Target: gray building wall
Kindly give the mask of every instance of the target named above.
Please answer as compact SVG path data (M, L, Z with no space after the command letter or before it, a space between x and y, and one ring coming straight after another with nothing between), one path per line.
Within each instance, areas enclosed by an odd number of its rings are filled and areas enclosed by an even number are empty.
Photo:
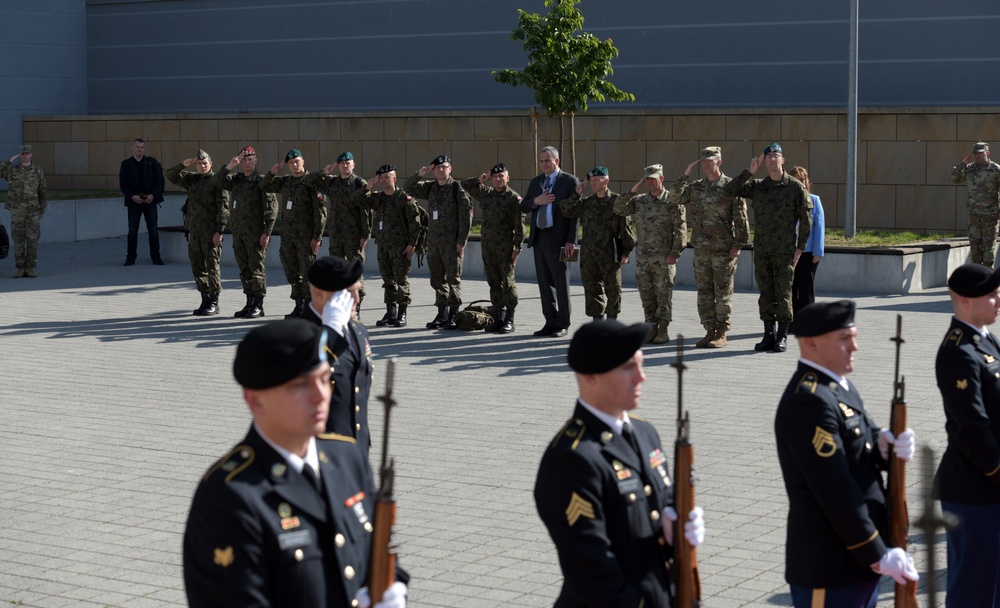
M0 77L3 83L3 93L0 97L0 160L5 160L17 153L17 148L22 142L22 115L62 115L87 113L87 54L86 5L83 0L32 0L28 2L5 2L0 5L0 21L3 31L0 41ZM0 189L6 189L7 183L0 179Z
M507 40L519 7L536 12L547 11L540 0L298 0L292 4L263 0L87 0L89 45L89 109L92 114L202 112L347 111L417 109L495 109L528 107L534 102L530 91L495 84L489 71L524 67L525 55L519 43ZM704 3L655 0L588 0L581 4L588 32L612 38L621 51L612 81L637 95L636 106L663 108L740 107L805 107L846 106L848 3L777 0L766 5L738 0ZM1000 69L1000 51L988 43L1000 22L1000 4L981 3L958 14L955 3L936 0L888 0L862 3L860 30L860 105L865 106L934 106L993 105L1000 99L1000 79L977 77Z

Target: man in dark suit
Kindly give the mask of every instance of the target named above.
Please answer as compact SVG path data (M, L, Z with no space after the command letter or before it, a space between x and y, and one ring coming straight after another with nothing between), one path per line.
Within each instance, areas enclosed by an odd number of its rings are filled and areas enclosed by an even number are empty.
M273 322L250 331L238 347L233 370L254 421L244 440L208 470L196 490L183 538L183 572L188 603L192 608L254 606L345 607L371 604L367 594L374 513L374 487L370 465L351 437L324 433L330 394L330 368L323 354L330 331L299 319ZM405 608L407 573L397 568L396 581L385 593L375 608Z
M990 608L1000 606L1000 576L996 568L1000 555L1000 344L986 326L994 324L1000 312L1000 271L972 262L953 271L948 283L954 314L949 330L937 353L936 364L936 380L943 399L948 444L940 463L935 482L943 509L958 516L961 525L947 530L947 606L951 608L973 606Z
M575 176L561 171L559 152L555 147L543 147L539 154L539 163L542 173L531 180L526 194L521 203L521 212L531 213L530 228L527 246L533 249L536 276L539 287L545 324L539 331L534 332L535 336L564 337L568 332L571 310L569 296L569 284L570 272L567 264L561 258L571 256L575 250L577 235L577 219L565 218L562 213L560 203L574 194L580 182Z
M908 462L913 456L915 437L909 428L897 438L887 429L880 429L866 413L861 396L845 376L854 369L853 354L857 349L853 301L812 304L799 310L791 330L799 341L801 360L779 403L775 420L777 452L789 501L785 573L795 608L875 608L880 574L890 576L901 584L919 578L911 556L902 548L887 546L888 514L881 470L887 469L890 455Z
M124 203L128 210L128 229L126 266L134 265L137 255L137 244L140 219L144 218L148 234L150 254L152 262L157 265L165 264L160 255L157 220L157 207L163 200L164 178L161 166L155 158L144 155L145 141L139 137L132 141L132 156L122 161L119 176L120 188L124 196Z
M368 402L372 378L371 350L366 328L352 317L360 300L361 278L364 271L360 257L351 261L335 256L328 256L319 259L309 268L308 275L312 300L305 308L302 317L318 325L324 325L332 329L327 347L327 358L332 370L332 394L326 431L354 437L364 454L368 455L371 441L368 420Z
M556 436L542 458L534 490L537 509L556 547L565 581L554 606L641 606L663 608L669 606L669 576L665 565L673 553L673 528L678 516L673 507L673 490L659 435L650 424L628 413L639 405L640 385L644 381L642 345L653 328L645 323L626 326L614 320L600 320L583 325L574 335L566 357L579 385L579 398L572 418ZM704 540L704 522L700 506L685 514L684 537L695 547Z

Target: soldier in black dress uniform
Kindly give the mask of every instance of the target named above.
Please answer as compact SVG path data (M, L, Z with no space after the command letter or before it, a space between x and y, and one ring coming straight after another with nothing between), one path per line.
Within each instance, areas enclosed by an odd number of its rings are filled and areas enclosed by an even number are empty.
M318 325L324 325L332 329L327 347L327 357L332 369L332 394L326 431L355 438L367 458L371 441L368 421L368 403L372 379L371 349L366 328L352 317L360 300L361 281L363 263L358 257L351 261L335 256L319 258L310 268L308 274L312 301L305 308L302 317Z
M669 607L669 575L664 564L672 555L674 511L672 486L661 442L653 425L627 413L639 406L640 386L644 379L642 345L652 330L650 324L623 325L613 319L585 324L574 334L568 353L568 363L576 374L580 392L574 414L543 455L534 491L537 509L555 544L565 580L555 606ZM704 523L700 506L686 514L685 537L694 546L700 545L704 537Z
M887 547L888 517L882 471L887 469L890 445L895 456L909 462L914 452L914 435L909 429L896 438L886 429L880 429L865 411L861 397L846 375L854 369L853 354L857 349L853 301L843 300L837 302L812 304L799 310L791 330L799 340L801 360L779 403L775 423L778 456L789 500L785 576L796 608L875 608L880 574L888 575L901 583L919 578L911 556L903 549Z
M183 570L188 603L193 607L285 606L323 608L368 605L367 588L374 510L374 488L370 466L352 437L324 433L330 394L330 368L324 355L328 330L296 319L269 323L250 332L238 347L233 371L255 420L245 439L209 469L196 490L183 539ZM398 569L397 582L385 594L376 608L405 607L407 574Z
M995 322L1000 311L1000 272L979 264L967 264L955 269L948 282L954 313L950 328L938 351L936 361L936 379L943 399L948 443L937 472L936 485L943 509L958 516L961 525L947 531L948 557L947 606L951 608L976 606L987 608L1000 606L1000 572L996 569L1000 558L1000 344L987 327Z

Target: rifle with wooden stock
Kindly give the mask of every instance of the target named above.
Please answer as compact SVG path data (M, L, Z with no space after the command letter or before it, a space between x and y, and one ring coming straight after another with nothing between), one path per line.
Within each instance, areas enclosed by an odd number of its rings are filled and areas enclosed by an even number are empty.
M396 502L394 496L394 459L388 458L388 445L391 409L398 404L392 395L396 360L392 357L387 363L385 394L379 397L385 408L383 437L379 487L375 498L374 527L372 539L369 581L369 593L373 604L378 603L387 589L395 582L396 558L396 547L393 537L396 515Z
M890 505L889 524L890 528L889 541L890 546L907 550L909 519L906 498L906 486L905 461L895 456L890 446L888 481L889 488L888 497ZM907 408L904 397L905 387L905 377L900 377L900 356L901 346L904 341L901 334L902 315L897 315L897 330L896 336L889 339L896 344L895 368L890 416L890 430L895 438L907 430ZM894 608L918 608L917 595L917 582L909 581L904 585L894 582L895 596Z
M675 442L674 459L674 506L677 516L673 532L674 558L671 572L675 588L674 606L678 608L699 608L701 599L700 582L697 563L696 549L687 540L684 534L684 525L688 520L688 515L695 508L693 466L693 447L689 439L689 413L683 411L683 374L687 367L683 361L683 335L677 335L677 360L671 366L677 369L678 375L677 437Z

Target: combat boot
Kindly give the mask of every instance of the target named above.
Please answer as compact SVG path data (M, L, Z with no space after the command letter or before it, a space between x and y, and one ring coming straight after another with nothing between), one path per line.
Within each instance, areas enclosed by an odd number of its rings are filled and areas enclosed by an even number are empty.
M709 348L721 348L727 345L726 329L716 329L714 335L711 341L708 342L706 346Z
M24 277L29 278L36 278L37 276L35 272L34 268L26 268L24 271Z
M22 268L17 268L17 269L14 275L14 278L23 278L25 275L25 270Z
M245 315L245 318L259 318L265 316L265 313L263 307L263 300L264 296L251 296L252 298L251 304Z
M660 322L657 328L656 335L652 341L653 344L664 344L668 343L670 339L668 333L668 323L664 322Z
M698 348L704 348L708 347L709 342L716 337L716 330L713 328L707 328L707 334L694 345Z
M654 322L646 321L646 323L651 325L651 330L644 343L654 343L655 338L657 337L658 329L658 325Z
M303 312L305 307L305 300L300 298L295 298L294 300L295 304L293 310L289 314L285 315L284 319L301 318Z
M503 318L503 325L499 328L498 333L505 334L511 333L515 330L514 319L514 308L510 308L505 311Z
M787 336L789 323L785 322L779 322L778 324L776 337L774 346L773 347L773 352L785 352L787 349Z
M775 337L775 321L764 321L764 335L762 341L758 343L754 346L755 351L761 352L770 350L774 348L776 342Z
M487 333L498 333L503 326L505 321L505 309L495 307L496 315L493 322L488 325L484 330Z
M254 303L254 296L251 294L246 294L246 303L243 309L239 310L234 313L234 318L243 318L247 317L248 313L252 307Z
M193 315L198 316L203 316L205 310L208 306L209 300L209 294L206 292L201 292L201 297L202 301L200 306L192 312Z
M376 326L380 327L393 326L396 320L398 312L397 304L393 303L386 303L386 313L381 320L376 321Z
M455 317L459 311L460 305L454 305L449 307L446 320L440 327L446 330L452 330L457 329L457 325L455 321Z
M394 327L405 327L407 323L406 316L407 304L398 304L398 311L395 320L390 324Z
M204 309L200 316L208 316L217 315L219 312L218 302L219 298L219 291L214 293L209 294L208 299L208 305Z
M438 313L431 321L426 324L426 329L436 329L441 328L447 319L447 314L448 306L437 306Z

